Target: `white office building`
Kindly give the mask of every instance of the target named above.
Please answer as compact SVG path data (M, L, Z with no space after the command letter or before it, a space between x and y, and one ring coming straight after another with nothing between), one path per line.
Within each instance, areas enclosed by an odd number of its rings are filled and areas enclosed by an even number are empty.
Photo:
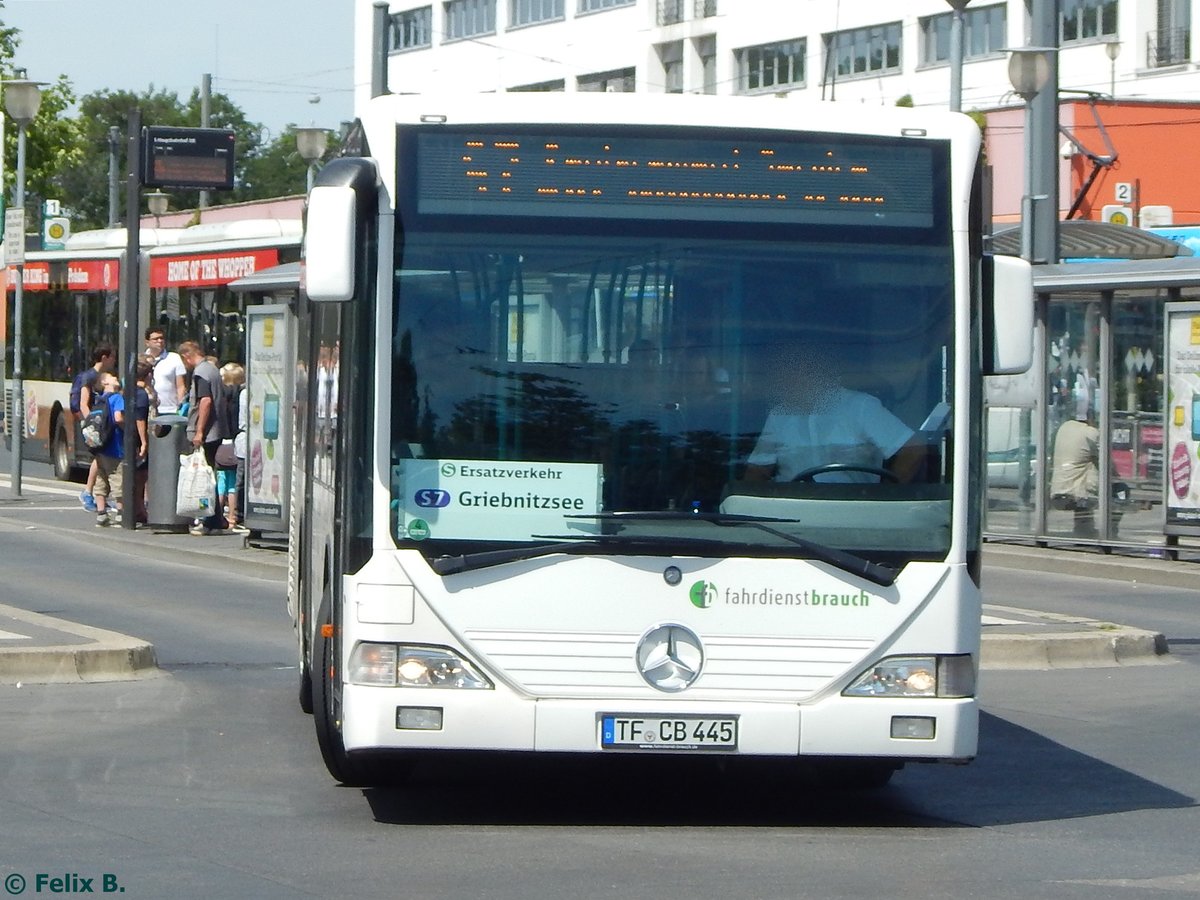
M623 91L754 95L795 91L813 100L889 105L908 97L916 107L948 104L952 10L947 0L504 0L393 0L388 7L387 49L389 89L394 92L467 91ZM1200 102L1199 49L1191 40L1191 20L1200 0L1057 0L1060 38L1059 83L1063 91L1089 91L1121 97ZM970 0L963 14L962 109L987 109L1019 103L1008 81L1006 48L1027 45L1029 4L1054 0ZM356 90L359 100L369 95L373 0L356 0Z

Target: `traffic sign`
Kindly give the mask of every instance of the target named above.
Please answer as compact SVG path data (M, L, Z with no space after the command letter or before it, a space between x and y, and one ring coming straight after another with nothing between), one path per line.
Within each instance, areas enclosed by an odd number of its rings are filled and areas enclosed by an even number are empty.
M25 217L23 208L10 208L5 210L5 217L4 244L6 265L22 265L24 261L25 239Z

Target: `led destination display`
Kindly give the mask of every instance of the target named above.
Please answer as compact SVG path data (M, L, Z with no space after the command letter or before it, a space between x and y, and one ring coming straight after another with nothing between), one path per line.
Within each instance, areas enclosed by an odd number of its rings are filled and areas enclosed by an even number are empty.
M921 228L933 225L935 144L899 139L893 142L857 141L845 137L750 140L626 136L497 134L448 129L417 134L418 210L419 214L539 216L642 219L670 218L700 221L861 225Z

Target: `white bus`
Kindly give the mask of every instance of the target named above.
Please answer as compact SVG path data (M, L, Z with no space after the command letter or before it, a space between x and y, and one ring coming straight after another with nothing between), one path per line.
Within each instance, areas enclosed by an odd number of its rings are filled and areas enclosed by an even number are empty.
M489 751L790 757L879 785L907 761L967 762L977 753L980 629L981 375L1029 365L1033 289L1027 264L982 254L978 127L960 114L744 98L512 94L474 97L380 96L366 104L356 157L329 162L309 195L300 325L289 604L299 643L301 706L315 713L317 739L330 773L345 784L393 778L424 752ZM1004 315L992 315L994 294L1006 296Z

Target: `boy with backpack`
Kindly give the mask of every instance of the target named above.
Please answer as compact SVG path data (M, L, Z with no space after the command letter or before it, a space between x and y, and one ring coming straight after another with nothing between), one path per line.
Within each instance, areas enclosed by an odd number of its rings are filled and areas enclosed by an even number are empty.
M91 412L85 419L83 429L85 442L101 441L96 448L94 460L96 471L95 483L93 492L97 514L96 527L107 527L114 523L114 518L110 517L108 498L113 497L114 505L122 490L122 462L124 450L124 399L118 378L109 372L100 376L99 384L103 393L95 398Z
M78 373L72 384L69 400L70 409L76 420L81 426L85 416L90 412L92 404L98 393L99 380L102 374L111 369L115 356L112 346L106 343L101 343L94 348L92 355L92 365ZM85 511L95 512L97 509L93 494L97 471L95 459L93 457L84 489L78 497Z

